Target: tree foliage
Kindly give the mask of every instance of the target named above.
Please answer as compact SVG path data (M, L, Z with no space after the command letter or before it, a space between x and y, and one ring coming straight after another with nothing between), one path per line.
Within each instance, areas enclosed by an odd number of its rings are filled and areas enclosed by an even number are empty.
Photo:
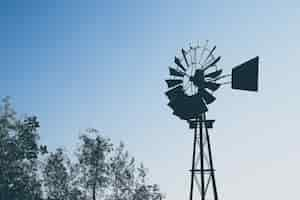
M129 156L128 152L124 150L124 143L121 142L119 146L116 149L111 159L111 184L112 190L111 197L109 198L116 200L121 200L132 199L131 197L133 193L134 189L135 173L135 160L134 158Z
M10 103L9 98L4 98L0 112L0 200L105 200L155 200L161 198L161 193L157 184L148 184L147 177L147 171L143 165L137 165L134 157L130 156L122 142L116 147L111 143L110 139L104 137L95 129L87 129L79 138L80 143L73 159L69 158L67 153L62 148L58 148L53 152L48 152L47 146L39 144L40 136L38 130L40 126L37 117L33 116L18 118Z
M103 195L105 191L104 189L108 187L109 181L109 169L108 156L112 149L112 145L108 139L98 135L94 138L88 136L88 134L98 134L98 131L94 129L88 129L87 132L89 133L79 136L82 143L79 148L77 153L79 164L78 166L82 175L80 178L82 183L83 183L87 190L91 191L92 199L95 200L99 193Z
M48 199L53 199L60 200L69 199L69 183L70 179L69 174L67 170L67 161L63 151L61 148L58 148L55 153L50 153L50 154L47 159L43 172L44 184Z
M18 199L26 200L39 199L42 197L41 182L38 175L38 157L41 153L45 153L40 148L38 144L39 137L38 133L39 123L36 117L25 117L25 119L16 119L16 114L9 102L9 98L5 98L3 101L3 106L0 115L0 191L1 191L0 195L2 199L11 199L20 200ZM41 147L45 150L45 146Z

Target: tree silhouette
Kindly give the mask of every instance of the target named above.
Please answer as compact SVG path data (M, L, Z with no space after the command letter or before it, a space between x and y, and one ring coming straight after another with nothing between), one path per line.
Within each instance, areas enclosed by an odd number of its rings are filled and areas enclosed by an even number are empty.
M142 164L137 167L135 159L128 152L122 142L115 148L109 138L102 137L96 129L88 129L79 138L80 143L76 152L75 158L71 160L66 152L61 148L57 148L55 152L48 152L47 146L39 144L39 140L40 136L38 131L39 125L38 119L34 116L18 118L10 103L9 98L4 98L0 112L0 200L86 200L90 199L95 200L156 200L162 197L157 184L148 184L147 177L147 171Z
M111 199L117 200L121 200L132 199L133 191L134 193L135 171L136 171L135 166L135 160L134 158L129 156L128 152L124 150L124 143L121 142L120 144L115 150L114 154L111 159L111 166L110 164L111 169L110 173L112 192L110 198Z
M66 164L68 162L66 157L62 149L58 148L55 153L50 153L50 154L47 159L43 172L44 184L48 199L53 199L60 200L69 199L69 194L70 192L69 187L69 183L70 179L68 170Z
M109 165L108 158L109 154L112 150L112 145L108 139L96 134L99 132L94 129L88 129L86 134L81 135L80 139L82 143L79 147L77 155L78 157L80 171L82 176L80 177L81 181L85 186L87 190L91 192L92 199L95 200L99 192L104 196L105 189L109 184ZM93 134L96 135L94 139L90 136L88 134Z
M0 114L0 191L1 191L0 195L2 199L27 200L38 199L42 198L41 181L38 176L38 156L46 151L41 151L38 145L39 135L37 131L39 124L36 117L27 117L24 119L16 119L16 114L10 105L9 98L3 98L3 107ZM44 150L47 147L43 146Z

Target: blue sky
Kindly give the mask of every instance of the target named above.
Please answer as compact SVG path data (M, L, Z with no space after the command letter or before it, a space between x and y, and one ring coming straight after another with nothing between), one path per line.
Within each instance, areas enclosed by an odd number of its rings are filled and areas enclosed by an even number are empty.
M216 119L215 128L212 132L212 137L217 179L221 199L276 199L296 198L300 164L299 153L299 134L297 134L300 110L298 104L300 98L297 87L300 71L298 61L300 50L299 39L300 1L202 1L198 0L182 1L173 0L131 1L64 1L0 1L0 21L1 25L0 40L0 86L1 96L11 96L17 111L22 114L36 114L41 122L41 141L49 145L51 150L61 145L71 150L75 146L80 131L90 127L99 129L101 133L111 138L115 144L123 140L130 152L150 169L151 180L159 184L170 200L188 199L192 135L186 123L171 115L171 111L166 105L168 101L164 94L166 87L164 79L168 77L168 66L182 47L186 48L191 43L203 42L208 39L211 46L217 45L216 55L222 56L219 66L227 72L234 66L256 55L260 55L260 93L250 93L232 90L226 86L216 92L217 101L209 107L208 119Z

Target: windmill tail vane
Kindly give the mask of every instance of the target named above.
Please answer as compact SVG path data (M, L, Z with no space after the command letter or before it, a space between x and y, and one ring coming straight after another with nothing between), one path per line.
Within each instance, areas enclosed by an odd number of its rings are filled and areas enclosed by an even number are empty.
M191 46L186 50L181 48L181 57L175 56L173 65L169 67L169 73L170 77L165 81L167 85L168 89L165 93L169 100L168 106L172 109L174 115L188 122L190 128L194 130L191 174L190 193L190 200L199 196L201 200L211 199L218 200L218 196L217 189L210 137L208 130L212 128L215 121L206 119L206 114L208 110L208 105L214 102L216 98L213 94L223 85L231 84L232 89L248 91L258 91L258 75L259 57L257 56L247 61L232 68L231 74L223 74L223 70L217 66L222 56L215 57L216 45L209 49L207 41L203 46L199 45ZM230 77L231 80L223 82ZM195 190L195 185L198 190Z

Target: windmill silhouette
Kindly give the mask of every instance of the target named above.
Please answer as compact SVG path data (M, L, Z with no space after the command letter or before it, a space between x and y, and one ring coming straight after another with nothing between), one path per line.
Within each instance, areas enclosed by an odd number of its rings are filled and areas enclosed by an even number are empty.
M208 130L212 128L215 120L207 120L206 115L209 104L213 103L216 99L213 93L223 85L231 84L232 89L251 91L258 91L258 74L259 56L255 57L233 68L231 74L222 74L223 70L219 69L217 65L221 58L220 56L214 57L216 46L210 49L208 47L208 41L203 45L190 46L188 50L181 49L181 57L175 57L173 66L169 66L169 74L171 78L166 80L168 91L165 93L169 100L168 106L173 110L173 114L189 123L189 127L194 130L193 145L191 174L190 195L190 200L193 200L194 195L199 194L202 200L211 199L218 200L218 195L215 175L215 171L213 163L210 136ZM194 189L195 183L198 187L198 194Z

